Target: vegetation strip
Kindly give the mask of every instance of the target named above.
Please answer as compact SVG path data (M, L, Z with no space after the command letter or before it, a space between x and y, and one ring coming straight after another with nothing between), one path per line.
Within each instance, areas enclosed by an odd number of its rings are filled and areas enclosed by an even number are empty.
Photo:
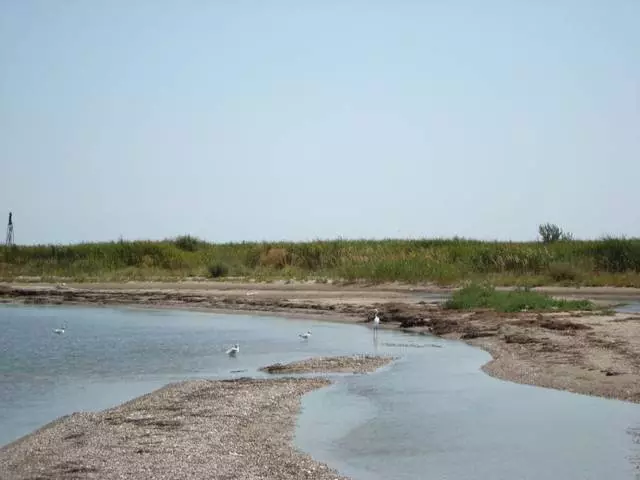
M165 280L191 278L239 278L263 280L276 279L315 279L319 281L356 281L454 284L471 279L487 280L496 285L545 285L640 286L640 239L608 238L597 240L579 241L552 229L543 231L546 240L539 242L489 242L461 239L383 240L332 240L296 243L280 242L212 244L190 236L163 241L127 241L60 245L0 247L0 278L7 280L30 279L53 281L63 278L85 281Z
M555 299L548 295L526 289L519 289L512 291L498 291L492 286L485 284L471 284L453 293L452 298L445 303L445 308L457 310L490 309L500 312L543 311L578 311L595 310L596 306L590 300L571 300Z

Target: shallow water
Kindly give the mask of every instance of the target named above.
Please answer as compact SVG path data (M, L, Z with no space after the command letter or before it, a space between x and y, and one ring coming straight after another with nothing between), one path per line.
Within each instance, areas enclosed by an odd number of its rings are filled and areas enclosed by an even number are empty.
M606 478L610 480L635 478L630 456L639 453L626 429L640 426L640 406L503 382L484 375L478 368L490 358L486 353L459 343L389 331L379 332L375 343L371 330L359 326L286 319L173 311L67 307L20 307L0 306L0 445L10 441L68 412L105 409L174 381L192 378L224 378L259 374L257 368L275 362L285 362L314 356L374 352L400 355L400 360L371 375L337 376L337 384L305 396L296 436L297 444L318 459L357 479L401 479L410 478L459 479ZM226 357L224 350L237 341L241 350L237 358ZM300 341L296 335L311 328L313 335L309 342ZM68 329L61 337L51 332L66 320Z
M615 308L616 311L626 313L640 313L640 302L637 302L633 301L635 302L630 302L626 303L619 307Z
M226 315L160 310L66 307L32 307L0 306L0 445L7 443L63 415L79 411L93 411L111 407L169 383L190 378L227 378L236 376L259 375L258 368L272 363L296 360L318 355L338 355L370 350L372 346L366 330L360 326L239 315ZM240 345L240 354L235 358L230 358L223 352L237 341ZM296 334L312 329L312 338L307 342L300 340ZM65 335L56 335L51 331L67 321L67 329Z
M303 412L298 421L296 440L299 447L355 479L542 479L640 479L632 461L640 452L628 430L640 426L640 405L499 381L478 370L491 357L486 353L457 342L442 342L443 348L405 348L402 359L381 371L367 376L349 377L331 387L313 392L303 399ZM396 342L397 333L382 331L378 341L383 342L391 335Z

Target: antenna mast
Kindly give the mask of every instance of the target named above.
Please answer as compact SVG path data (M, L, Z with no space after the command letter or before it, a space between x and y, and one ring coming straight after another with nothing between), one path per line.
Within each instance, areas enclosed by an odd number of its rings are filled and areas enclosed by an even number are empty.
M12 217L12 212L9 212L9 216L6 234L6 245L7 247L11 246L15 244L14 237L14 231Z

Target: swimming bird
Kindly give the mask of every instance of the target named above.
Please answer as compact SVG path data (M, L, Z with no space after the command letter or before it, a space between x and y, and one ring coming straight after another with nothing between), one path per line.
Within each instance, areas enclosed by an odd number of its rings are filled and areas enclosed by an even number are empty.
M64 325L60 328L57 328L53 330L53 333L58 334L60 335L65 333L66 325L62 324Z
M380 323L380 319L378 315L379 311L378 309L375 309L375 316L373 320L374 324L374 328L377 329Z
M299 337L306 340L310 338L311 334L311 332L309 331L305 332L307 333L299 334Z
M227 355L232 356L236 356L236 355L239 351L239 344L235 344L233 347L226 351Z

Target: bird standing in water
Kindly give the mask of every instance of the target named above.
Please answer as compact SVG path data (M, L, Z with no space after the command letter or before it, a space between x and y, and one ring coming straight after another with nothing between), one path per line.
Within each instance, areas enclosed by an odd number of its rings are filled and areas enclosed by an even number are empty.
M239 351L239 344L236 344L225 353L230 356L236 356L236 355Z

